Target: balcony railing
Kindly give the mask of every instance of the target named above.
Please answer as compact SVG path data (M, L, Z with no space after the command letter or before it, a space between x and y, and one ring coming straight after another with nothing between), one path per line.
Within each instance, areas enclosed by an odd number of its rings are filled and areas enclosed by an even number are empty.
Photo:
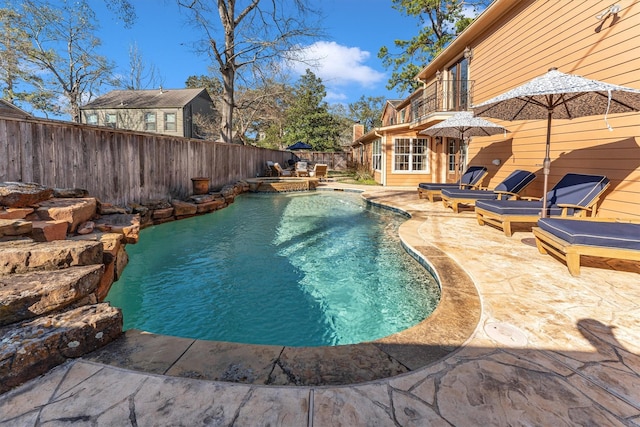
M415 100L412 104L412 122L418 122L431 114L438 112L463 111L468 110L472 104L472 98L474 81L468 80L444 80L433 83L424 89L422 97Z

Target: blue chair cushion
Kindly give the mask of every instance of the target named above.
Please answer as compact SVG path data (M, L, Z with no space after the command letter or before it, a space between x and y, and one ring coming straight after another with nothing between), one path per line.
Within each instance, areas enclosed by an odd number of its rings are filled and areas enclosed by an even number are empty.
M460 183L421 183L420 182L419 187L426 190L436 190L451 189L455 189L459 188Z
M536 176L534 173L528 171L522 170L514 170L511 174L495 187L494 191L506 191L512 193L518 193L527 186L530 182L534 180Z
M572 220L553 218L542 218L538 220L538 226L542 229L572 244L640 250L640 224L611 222L605 222L582 220Z
M540 215L542 208L542 201L514 200L479 200L476 204L476 209L481 208L496 214L505 215L534 216ZM556 206L552 206L546 210L549 216L558 216L562 214L562 209ZM569 214L571 214L573 210L569 210Z
M547 199L549 203L554 205L561 204L570 204L584 206L589 205L593 199L599 195L608 185L609 181L605 176L597 175L590 175L569 173L564 176L551 190L547 192Z
M454 188L456 189L445 189L441 192L443 196L451 199L463 199L486 200L493 200L497 199L498 194L492 191L478 190L469 190Z
M486 174L487 168L482 166L469 166L468 168L459 180L455 183L419 183L419 188L427 190L441 190L447 188L459 188L461 183L464 184L470 184L474 185Z

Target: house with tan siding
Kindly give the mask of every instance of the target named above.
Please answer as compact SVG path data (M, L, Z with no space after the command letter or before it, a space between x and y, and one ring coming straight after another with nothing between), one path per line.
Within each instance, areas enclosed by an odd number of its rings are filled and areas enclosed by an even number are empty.
M489 171L482 186L493 187L515 169L527 169L542 177L547 120L513 121L491 120L507 128L511 132L490 137L473 137L466 151L458 138L429 138L419 132L462 110L466 110L544 74L553 66L562 72L620 85L640 89L640 2L633 0L619 0L616 13L610 13L612 2L606 1L496 0L443 51L420 71L416 78L423 83L422 89L384 111L383 124L354 141L353 149L369 156L371 165L376 155L380 160L375 176L379 183L390 186L416 186L421 182L454 182L458 179L461 165L484 165ZM604 174L612 181L599 208L599 216L640 218L640 113L608 114L606 119L613 130L608 129L604 115L553 121L551 132L551 172L548 185L553 186L566 172ZM539 178L525 190L524 195L541 196L543 183ZM397 118L403 109L409 122L399 123Z
M86 124L110 127L114 128L149 132L191 138L201 138L205 136L198 130L198 123L216 120L214 105L206 89L202 88L188 89L160 89L154 90L115 90L97 98L81 108L81 122Z

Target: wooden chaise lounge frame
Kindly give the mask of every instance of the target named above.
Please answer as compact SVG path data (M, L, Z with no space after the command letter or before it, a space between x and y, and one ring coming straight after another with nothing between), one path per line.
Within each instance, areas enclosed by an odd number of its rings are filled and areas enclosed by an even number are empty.
M634 261L640 261L640 250L590 245L572 244L549 232L538 227L533 227L532 230L536 240L536 246L541 254L546 254L550 253L563 260L564 260L571 275L576 276L580 276L580 258L582 255L589 256L620 259ZM566 218L581 221L593 221L615 223L625 223L640 224L640 220L627 220L603 218L591 218L587 219L575 218Z
M480 167L472 167L478 169L478 171L469 177L473 180L468 183L463 182L461 177L456 184L453 183L443 184L447 186L452 186L453 188L466 189L479 189L482 181L488 172L486 168L482 167L484 170L479 170ZM434 189L425 189L418 186L418 195L421 200L425 194L429 201L433 203L435 197L441 197L442 188ZM434 186L438 186L440 184L433 183ZM468 168L472 168L471 166Z
M521 174L529 174L523 178L524 181L518 183L519 185L515 188L513 188L515 192L500 189L486 190L489 193L494 193L497 200L519 199L519 192L523 190L535 177L536 175L527 171L515 170L508 178L514 174L518 173ZM474 206L477 199L479 198L473 196L473 194L466 196L446 197L446 191L443 192L445 193L440 195L445 208L451 207L455 213L459 213L459 205ZM505 182L504 181L499 184L499 186L504 186ZM467 193L473 193L473 191L472 191Z
M483 209L476 205L475 212L476 210L477 222L481 225L490 224L504 231L505 236L512 237L512 223L525 223L536 224L539 218L539 215L530 215L500 214ZM556 206L561 209L561 214L553 216L564 218L576 217L580 218L595 217L597 213L598 204L600 197L609 186L608 179L607 182L595 196L586 205L579 205L563 203L558 203ZM531 201L540 200L540 198L530 197L521 197L521 200L527 200ZM573 209L573 215L568 215L569 209Z

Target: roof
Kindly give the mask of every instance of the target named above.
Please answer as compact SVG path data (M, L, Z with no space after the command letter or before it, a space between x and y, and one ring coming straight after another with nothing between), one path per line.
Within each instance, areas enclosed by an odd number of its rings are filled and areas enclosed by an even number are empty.
M173 108L184 107L194 99L200 96L204 96L206 100L211 100L205 88L196 88L194 89L166 89L144 90L115 90L97 98L91 102L80 108L83 109L133 109L156 108Z
M9 102L3 99L0 99L0 116L9 117L28 118L32 117L30 114Z

